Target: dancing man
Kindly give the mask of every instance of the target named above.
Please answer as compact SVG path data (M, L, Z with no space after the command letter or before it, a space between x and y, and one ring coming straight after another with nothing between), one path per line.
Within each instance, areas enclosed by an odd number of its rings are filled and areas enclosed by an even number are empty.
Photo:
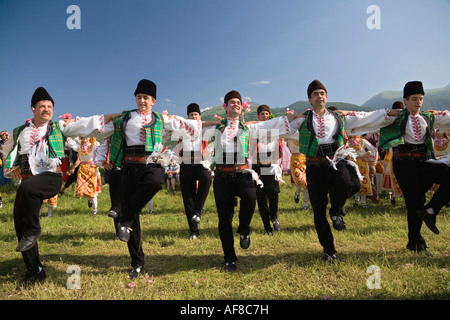
M432 255L426 250L427 246L420 232L423 220L431 231L437 234L440 232L436 226L436 217L439 212L450 200L450 169L449 164L435 158L432 137L433 130L438 128L442 132L450 129L450 114L447 110L439 112L421 112L425 92L421 81L410 81L404 86L403 93L404 108L396 121L391 125L380 130L380 139L379 146L384 149L393 148L393 169L403 194L407 210L408 232L408 238L407 249L417 252L423 252L427 255ZM440 185L426 206L426 193L435 183Z
M180 137L188 139L195 139L200 136L202 124L197 120L186 120L181 117L162 115L152 110L156 100L156 94L157 88L155 83L144 78L138 84L134 93L137 106L137 110L123 111L121 116L114 120L114 132L111 138L109 161L111 165L121 169L120 174L120 187L121 211L118 216L119 222L117 234L118 238L127 243L131 259L132 270L129 275L131 279L139 276L144 265L144 253L142 248L141 233L139 214L144 207L162 187L164 176L164 169L172 155L163 149L162 143L163 129L169 130ZM155 156L159 158L156 163L150 160Z
M399 111L379 110L371 112L337 112L326 108L327 98L327 89L319 80L313 80L307 88L308 99L313 109L305 112L306 118L299 118L290 123L293 131L298 129L299 135L299 152L306 155L306 175L310 200L314 215L314 223L319 240L323 248L325 260L330 261L337 259L334 241L330 226L326 218L326 210L328 202L328 193L331 204L329 212L334 228L339 231L346 229L343 219L345 214L344 205L347 199L352 196L360 190L360 178L352 162L340 159L335 153L343 150L346 140L346 130L355 135L376 131L380 127L393 123L393 118L387 115L395 115Z
M225 270L230 271L235 271L237 258L234 245L232 222L236 197L240 197L239 220L239 226L236 232L240 234L240 245L242 249L247 249L250 244L250 224L256 205L256 188L254 180L258 180L257 174L253 171L248 169L247 159L249 154L249 137L257 138L259 130L270 130L279 135L289 134L290 130L289 122L300 115L295 114L247 125L241 121L243 110L241 94L234 90L227 93L224 98L224 108L227 116L220 124L205 131L206 138L212 137L214 141L214 152L213 165L215 165L213 187L217 211L219 219L219 234L224 252Z
M278 219L278 204L280 188L279 186L282 179L277 173L281 173L281 169L278 165L278 161L282 154L282 150L280 144L283 141L278 136L276 140L270 135L261 135L261 137L250 140L250 147L252 158L252 168L258 175L263 184L262 188L256 188L258 209L263 222L265 232L271 236L273 230L277 231L281 230L281 226ZM272 114L269 106L265 105L260 105L257 110L257 117L259 121L268 121ZM273 229L270 223L271 221L273 225Z
M190 239L196 239L199 235L198 223L200 223L202 210L209 192L212 180L210 169L202 163L207 159L208 141L204 141L200 139L182 139L179 144L182 149L179 152L181 160L180 171L180 186L182 194L184 206L190 232ZM201 113L199 105L195 103L192 103L187 106L187 113L188 119L201 120Z
M25 287L45 279L46 273L40 260L37 242L41 234L41 228L39 218L39 212L44 199L52 198L61 190L62 182L62 174L59 164L64 155L64 144L67 137L100 135L104 130L104 124L110 121L115 115L87 117L67 124L62 120L58 122L53 122L54 101L45 88L39 87L34 93L31 100L31 110L34 116L24 124L14 129L12 136L3 146L2 153L7 157L5 170L5 175L12 176L16 180L23 180L18 188L14 205L14 222L16 234L19 242L15 251L21 252L27 271L24 279L18 287Z

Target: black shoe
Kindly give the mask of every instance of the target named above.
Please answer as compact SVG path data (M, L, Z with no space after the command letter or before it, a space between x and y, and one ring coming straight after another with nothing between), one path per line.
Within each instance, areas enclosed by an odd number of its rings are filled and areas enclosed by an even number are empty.
M93 205L93 201L92 200L88 200L88 206L90 209Z
M16 249L17 252L23 252L28 250L35 245L40 236L40 231L37 235L33 235L24 237L20 240Z
M242 249L248 249L250 245L250 239L249 235L243 236L245 235L240 235L240 245Z
M265 234L273 236L273 234L272 230L265 230Z
M200 216L199 216L195 214L194 214L192 218L191 217L191 221L197 223L197 224L200 223Z
M133 268L131 272L129 274L128 278L130 279L134 279L138 277L139 277L139 276L141 272L143 267L142 266L138 266L140 267Z
M236 270L237 269L236 264L235 262L226 262L225 265L225 271L230 272L232 272Z
M40 269L42 270L36 273L31 273L27 272L24 279L23 280L17 287L17 289L25 288L30 286L37 282L37 281L41 282L42 281L46 278L46 273L44 269Z
M119 226L117 233L117 236L121 241L128 242L130 238L130 233L132 230L131 228L122 226Z
M423 252L426 256L432 257L434 255L427 250L427 246L425 244L421 244L417 245L411 244L408 243L406 247L408 249L415 252L415 253L419 254Z
M435 224L436 224L436 214L430 214L424 209L419 209L418 208L417 213L430 230L436 234L438 234L440 233L438 229Z
M117 212L113 211L115 210L110 210L107 215L112 218L114 219L118 218L118 216Z
M280 231L281 230L281 226L278 220L277 219L273 219L275 220L272 220L274 230L276 231Z
M332 216L332 221L334 229L341 231L346 229L344 220L343 219L341 216L337 215L338 216Z
M338 259L335 253L331 254L329 254L325 253L324 257L324 261L329 262L333 262L337 260Z
M198 238L198 235L194 233L190 235L189 240L194 240Z

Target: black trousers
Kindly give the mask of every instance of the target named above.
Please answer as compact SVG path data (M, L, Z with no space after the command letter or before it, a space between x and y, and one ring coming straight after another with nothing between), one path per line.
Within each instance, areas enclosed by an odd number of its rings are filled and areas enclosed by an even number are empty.
M62 174L58 174L49 172L45 172L23 180L17 190L14 206L14 224L17 238L19 242L25 236L35 235L39 234L41 230L39 214L43 200L53 197L60 191L63 181ZM25 264L28 271L34 273L38 271L38 267L42 265L39 258L38 242L27 251L22 252L22 256Z
M118 214L118 218L114 218L114 226L117 233L118 229L119 217L121 216L120 189L120 176L121 170L116 167L112 168L114 169L109 170L109 182L108 180L109 188L109 192L111 204L110 210L114 211Z
M224 254L224 258L226 262L230 262L237 261L237 258L234 247L234 241L232 223L234 212L234 205L236 196L240 198L239 218L239 225L236 233L247 236L250 232L250 224L256 205L256 188L250 173L222 173L216 172L213 183L213 188L219 221L218 228Z
M200 164L186 164L182 163L180 166L180 186L186 215L191 235L199 235L198 224L191 220L194 214L200 216L201 216L201 212L209 192L212 180L210 171ZM196 185L198 180L198 186Z
M450 202L450 168L444 164L434 164L423 161L402 159L393 158L393 169L398 182L403 194L407 211L408 233L408 238L407 249L420 251L427 248L425 241L421 234L422 219L417 215L417 209L428 208L432 208L437 215L444 205ZM427 191L431 188L434 183L440 185L427 205L425 207L426 195Z
M131 228L130 239L127 244L131 258L131 263L132 267L144 266L144 253L142 249L141 235L141 231L139 215L142 209L154 196L162 187L164 173L164 169L158 164L152 164L148 165L140 164L124 164L120 177L120 192L121 214L119 218L120 225Z
M314 216L314 223L319 240L326 254L332 254L337 253L334 244L334 240L330 226L327 220L326 211L328 200L328 193L331 205L329 212L330 216L337 215L343 207L347 199L357 193L360 189L361 185L355 169L345 161L339 161L336 166L337 170L328 165L307 165L306 172L306 176L308 183L308 189Z
M271 167L257 165L253 165L252 168L258 174L260 179L263 183L263 189L256 185L257 202L260 214L265 230L271 232L272 228L270 222L270 221L278 218L278 209L279 195L280 191L279 182L275 180L275 175L267 174L264 169L268 170Z

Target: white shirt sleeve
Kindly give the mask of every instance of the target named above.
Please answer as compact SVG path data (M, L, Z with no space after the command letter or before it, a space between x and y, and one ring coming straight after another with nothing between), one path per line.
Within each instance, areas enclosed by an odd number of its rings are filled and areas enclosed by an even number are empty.
M93 164L97 166L101 166L106 162L109 149L109 139L105 139L100 145L95 148L93 159Z
M175 116L171 119L166 115L163 115L164 123L164 129L172 131L172 136L177 138L181 138L196 139L200 138L202 129L202 124L200 120L183 119L183 117Z
M445 111L439 111L439 114L435 116L434 127L436 129L440 129L438 130L442 132L446 131L450 131L450 112L447 110L443 110Z
M291 134L299 130L299 129L301 125L306 119L306 117L300 117L295 119L290 122L291 130Z
M278 136L288 135L291 131L290 122L286 116L282 116L271 119L267 121L261 121L257 123L246 125L249 129L250 138L259 138L258 134L260 130L264 130L269 131L278 130Z
M349 135L362 135L369 132L373 132L379 129L388 125L392 124L396 117L387 116L389 109L380 109L370 112L354 112L350 115L345 117L345 129Z
M77 136L84 137L94 137L99 138L106 134L110 135L113 131L113 127L110 123L105 127L104 120L104 115L96 115L94 116L77 118L76 122L72 122L67 124L62 120L59 121L59 126L63 134L67 137L73 137Z

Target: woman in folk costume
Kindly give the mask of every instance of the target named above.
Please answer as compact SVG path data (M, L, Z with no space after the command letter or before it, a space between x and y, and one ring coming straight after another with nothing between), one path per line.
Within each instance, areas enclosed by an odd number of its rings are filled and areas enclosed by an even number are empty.
M214 176L213 187L219 221L219 234L224 252L225 270L230 271L235 271L237 258L234 246L232 220L234 213L235 198L240 197L239 220L239 226L236 232L240 234L240 247L246 250L250 244L250 224L256 205L256 187L253 179L258 182L258 188L260 183L257 173L252 170L248 169L249 138L258 138L258 130L277 130L278 135L290 133L289 121L301 115L289 115L255 123L244 125L240 119L244 110L240 93L234 90L227 93L224 98L224 106L227 116L221 123L214 127L209 127L204 134L204 139L214 140L214 156L212 165L214 169Z
M3 168L4 163L4 159L5 157L0 152L0 185L10 184L10 179L5 178L4 175L4 166ZM3 145L10 137L8 131L4 130L6 131L2 131L0 135L0 150L1 150ZM2 208L3 207L2 202L2 195L0 191L0 208Z
M381 203L376 189L374 178L374 173L375 168L371 169L369 165L369 161L375 163L377 159L378 155L376 147L360 136L348 136L348 146L355 150L356 157L355 161L358 166L360 174L363 176L363 180L360 181L361 185L361 188L359 192L361 196L362 208L367 209L366 197L370 197L373 203ZM354 206L357 206L358 202L355 197Z
M299 150L298 133L294 133L294 139L289 138L291 135L284 139L291 153L290 163L291 181L292 185L296 186L296 190L294 196L294 201L298 204L300 197L300 193L302 193L303 199L303 209L308 211L309 207L308 202L309 198L308 187L306 177L306 156L298 151Z
M105 151L97 151L108 155L109 163L121 169L120 176L120 190L121 212L118 217L119 221L117 235L120 240L126 242L130 253L132 270L129 275L131 279L139 276L144 265L144 253L142 247L141 230L139 214L146 205L162 187L164 175L164 168L168 163L173 153L163 148L162 141L163 129L172 131L180 137L190 139L194 139L200 136L202 124L199 120L189 120L176 116L162 115L152 110L156 100L156 83L143 78L138 84L134 93L137 109L122 112L122 115L114 120L114 132L111 138L109 154ZM154 156L158 158L155 164L152 160Z
M44 88L40 87L34 93L31 100L32 119L24 124L14 129L12 136L3 146L2 153L7 157L5 174L23 182L18 186L14 207L14 222L18 243L16 251L21 252L27 270L24 280L20 283L19 287L27 286L45 278L46 274L40 261L37 241L41 233L41 228L39 220L39 212L44 199L53 197L60 191L62 183L62 174L59 169L60 159L64 157L64 147L65 137L81 135L85 136L98 135L104 130L104 124L117 115L95 116L87 118L81 118L76 121L67 124L63 121L56 122L52 121L54 103L52 98Z
M403 193L407 210L408 230L408 238L407 249L418 252L424 252L429 255L425 241L420 232L423 220L429 229L435 233L439 233L436 223L436 217L442 207L450 202L450 166L442 161L436 160L432 140L432 133L434 129L445 131L450 129L450 114L447 110L440 112L422 112L421 109L425 93L421 81L410 81L403 88L403 102L405 106L397 120L391 125L380 130L380 147L384 149L393 148L393 169ZM434 183L440 184L439 188L433 195L429 203L425 205L426 193Z
M435 155L436 159L441 159L450 154L449 142L450 140L449 133L447 132L442 132L438 130L435 130L433 140L433 144L435 152ZM438 189L439 185L438 184L434 184L430 191L433 193L434 192ZM449 207L449 204L447 204L446 207Z
M44 199L43 202L43 206L42 204L41 209L40 216L42 216L42 210L44 206L47 206L47 215L48 217L52 217L53 209L57 207L58 201L58 195L55 195L55 196L48 199Z
M383 160L384 170L383 178L382 183L382 190L385 190L389 192L389 199L391 204L395 205L396 199L402 195L402 191L399 185L393 169L393 161L392 163L393 153L392 148L389 148L387 151Z
M94 208L91 215L95 215L98 211L98 194L101 193L101 176L98 167L93 163L95 151L99 144L94 136L87 138L82 138L78 152L79 170L78 168L77 179L75 189L75 198L79 199L83 197L88 198L88 204Z
M346 131L353 135L359 135L377 130L382 126L387 125L393 121L389 115L395 115L395 112L387 110L378 110L371 112L346 112L346 117L341 113L326 109L327 97L327 91L324 85L318 80L314 80L309 85L307 91L309 101L313 108L305 113L306 118L298 118L291 123L292 130L299 130L299 152L306 155L306 175L308 183L308 190L314 214L314 221L320 244L322 245L325 259L330 260L337 259L333 236L326 215L329 193L331 204L329 213L333 223L333 227L339 231L346 228L342 217L345 213L343 207L347 199L360 190L359 178L352 162L344 160L350 150L345 149Z
M442 132L438 130L436 130L434 136L433 142L435 153L436 159L440 159L445 156L449 154L450 154L449 142L450 140L450 132Z

